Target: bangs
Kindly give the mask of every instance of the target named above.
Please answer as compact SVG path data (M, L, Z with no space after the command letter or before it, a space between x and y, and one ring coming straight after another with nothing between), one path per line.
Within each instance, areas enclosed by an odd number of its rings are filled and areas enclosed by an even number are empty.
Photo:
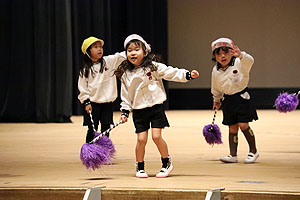
M134 39L129 42L128 43L126 46L126 49L128 49L128 47L132 44L133 44L144 49L145 49L145 47L143 43L139 40L135 39Z

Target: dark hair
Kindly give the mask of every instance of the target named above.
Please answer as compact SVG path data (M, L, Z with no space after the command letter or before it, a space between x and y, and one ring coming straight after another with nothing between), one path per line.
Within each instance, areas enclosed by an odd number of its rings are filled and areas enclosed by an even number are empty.
M220 53L220 50L222 50L226 53L230 52L229 51L229 49L232 49L230 47L222 46L223 47L216 48L212 53L212 61L215 61L216 63L216 59L215 55Z
M153 54L148 54L148 55L144 57L142 62L139 67L141 67L145 70L147 69L145 68L150 68L151 71L157 71L157 67L151 62L154 61L159 61L159 59ZM114 73L120 80L122 76L126 70L132 71L135 67L128 59L126 59L120 64ZM127 50L130 44L134 43L136 45L142 48L142 49L145 55L147 51L144 43L139 40L135 39L132 39L126 46L126 56L127 54Z
M90 54L90 48L92 47L90 47L86 50L86 54L84 54L83 59L83 61L80 67L79 74L81 77L85 77L88 78L91 71L91 74L94 78L95 73L99 73L93 67L94 63L93 62L87 54ZM99 72L102 73L103 73L104 70L107 70L106 65L106 63L102 56L98 61L99 62L101 67Z

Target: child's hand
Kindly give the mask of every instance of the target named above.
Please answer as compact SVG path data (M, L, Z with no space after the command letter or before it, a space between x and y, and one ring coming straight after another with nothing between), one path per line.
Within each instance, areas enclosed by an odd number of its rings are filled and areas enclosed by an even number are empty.
M213 110L216 109L218 110L221 106L221 102L214 102L213 105Z
M122 124L127 122L128 120L128 118L126 116L122 115L121 116L120 121L122 121Z
M87 113L91 113L92 112L92 108L91 104L89 104L85 106L85 110Z
M237 48L239 47L235 45L233 49L230 50L231 54L235 57L239 58L241 56L241 52L239 48Z
M193 79L198 77L199 76L199 72L196 70L192 70L191 72L191 76Z

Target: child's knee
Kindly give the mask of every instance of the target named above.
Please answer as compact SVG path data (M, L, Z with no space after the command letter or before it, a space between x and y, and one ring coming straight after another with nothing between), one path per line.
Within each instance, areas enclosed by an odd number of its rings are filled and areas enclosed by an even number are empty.
M247 130L249 128L249 124L247 123L239 123L239 127L241 130L242 131Z
M162 138L161 135L152 135L152 139L155 143L159 142Z
M239 128L237 124L233 124L235 125L230 125L229 128L229 132L232 133L237 133L238 132L238 128Z
M137 142L141 145L146 145L147 141L147 138L138 138Z

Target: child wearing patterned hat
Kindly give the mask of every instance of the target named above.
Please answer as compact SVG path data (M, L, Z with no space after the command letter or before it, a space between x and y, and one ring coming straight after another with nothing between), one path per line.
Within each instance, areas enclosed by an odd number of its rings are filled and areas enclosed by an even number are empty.
M238 142L238 130L240 129L243 133L249 145L249 151L248 155L244 161L246 163L254 163L259 156L256 146L255 136L253 130L249 127L249 122L259 119L248 90L249 74L252 66L254 62L254 58L250 55L243 51L241 52L239 48L235 45L231 39L227 38L220 38L212 42L211 46L212 50L212 60L216 63L212 71L211 88L211 92L213 96L213 109L219 109L221 106L223 113L223 124L229 126L229 142L230 154L227 156L220 159L222 162L229 163L234 163L238 162L237 152Z
M173 169L166 142L162 137L162 129L165 127L170 127L164 111L163 102L167 99L162 80L163 79L170 81L186 82L199 76L199 73L195 70L189 71L185 69L181 69L170 66L154 61L154 55L150 54L151 49L147 42L139 35L134 34L127 37L124 43L124 48L126 49L127 59L120 65L115 73L117 77L121 80L121 110L122 112L121 119L123 123L127 122L131 110L133 114L133 120L136 130L137 138L136 151L136 178L147 178L148 176L144 168L145 145L147 144L148 132L151 126L152 132L152 138L158 149L161 156L162 166L161 170L156 175L157 178L167 178Z

